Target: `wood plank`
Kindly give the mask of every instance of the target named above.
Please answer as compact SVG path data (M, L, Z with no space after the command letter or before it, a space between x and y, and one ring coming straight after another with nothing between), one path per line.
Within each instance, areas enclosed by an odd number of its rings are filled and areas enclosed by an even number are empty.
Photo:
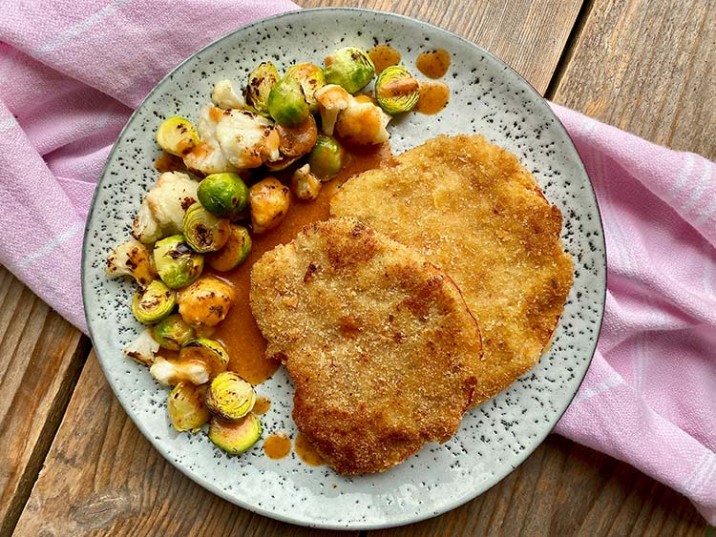
M576 536L623 535L667 535L704 536L706 524L686 499L627 465L618 462L605 455L583 447L563 438L551 436L527 461L495 487L480 497L445 515L423 522L395 529L370 532L370 537L414 537L487 535L494 536L533 535L572 535Z
M4 409L0 417L0 530L0 535L7 534L18 519L59 424L89 347L89 340L53 311L4 268L0 266L0 408Z
M413 0L293 0L303 7L359 7L394 12L419 19L453 32L473 42L500 58L523 76L542 94L546 90L578 13L582 4L582 0L567 0L556 2L549 0L536 0L528 2L505 2L501 0L434 0L422 2Z
M557 85L553 100L657 143L678 149L696 152L712 159L716 158L716 92L713 87L716 80L716 47L715 0L694 0L679 2L632 0L617 2L595 0L587 20L571 52L565 69Z
M357 532L333 532L312 530L274 521L234 506L195 484L171 466L141 434L121 408L105 379L93 352L86 364L60 430L15 531L15 536L115 535L143 537L149 535L197 535L288 536L297 537L341 535L358 536Z

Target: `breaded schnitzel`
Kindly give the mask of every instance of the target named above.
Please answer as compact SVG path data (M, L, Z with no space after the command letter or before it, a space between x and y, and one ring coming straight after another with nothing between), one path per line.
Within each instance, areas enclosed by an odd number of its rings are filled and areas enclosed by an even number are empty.
M408 248L350 218L339 218L306 226L292 242L267 252L252 268L250 297L251 309L268 343L267 356L283 360L295 384L293 416L297 426L339 474L358 474L383 471L395 465L431 441L444 442L454 435L473 395L477 381L472 364L480 359L482 349L479 329L455 283L412 248Z
M331 215L352 216L401 243L417 249L430 261L445 271L458 285L470 309L479 322L484 344L484 360L472 362L478 383L473 404L477 405L506 388L519 376L534 366L550 341L572 284L572 260L563 249L560 237L562 219L560 211L546 200L532 175L520 164L514 155L479 136L439 136L399 156L397 166L367 171L348 180L331 201Z

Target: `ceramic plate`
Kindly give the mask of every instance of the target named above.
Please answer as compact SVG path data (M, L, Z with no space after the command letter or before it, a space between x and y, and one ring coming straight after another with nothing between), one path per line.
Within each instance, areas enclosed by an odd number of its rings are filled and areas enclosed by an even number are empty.
M107 378L123 407L146 437L175 466L205 488L238 505L267 516L307 526L341 529L365 529L405 524L441 514L481 494L512 471L543 441L572 399L592 358L602 317L605 288L605 252L599 214L589 180L568 135L545 102L531 86L505 64L473 44L428 24L391 14L349 9L324 9L288 13L241 28L195 54L160 82L131 118L115 145L96 193L85 236L83 268L83 288L87 318L95 348ZM153 133L162 120L176 114L196 119L199 105L208 101L214 81L228 77L243 84L249 71L262 60L271 59L282 69L302 60L318 63L335 48L351 45L367 49L386 41L402 53L403 63L414 71L419 53L441 47L449 51L453 60L445 79L452 93L448 107L438 115L409 114L390 127L393 150L398 153L440 133L480 133L516 154L537 178L547 198L561 209L564 216L563 239L576 264L574 285L551 348L535 368L516 381L508 390L466 415L458 434L444 445L430 445L399 466L383 474L351 478L339 477L330 468L306 466L293 454L279 461L264 456L261 442L243 456L228 456L214 447L204 434L176 434L168 421L165 403L168 390L155 384L147 369L124 357L121 349L137 336L141 328L131 315L129 306L134 287L125 281L107 279L103 271L110 249L129 238L131 222L145 193L157 179L153 164L158 152ZM264 436L281 430L296 435L292 418L292 384L282 369L259 388L273 402L270 411L262 417Z

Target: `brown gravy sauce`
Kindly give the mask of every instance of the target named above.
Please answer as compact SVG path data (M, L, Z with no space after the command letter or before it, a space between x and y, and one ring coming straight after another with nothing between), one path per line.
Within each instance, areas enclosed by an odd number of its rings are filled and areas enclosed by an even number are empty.
M444 49L436 49L421 53L416 60L416 66L420 72L430 79L437 79L443 77L446 73L451 63L450 53Z
M325 462L312 445L303 434L299 432L297 435L295 442L294 449L299 458L305 463L312 466L319 466L325 464Z
M229 369L237 373L254 385L259 384L272 376L280 364L265 357L266 343L251 312L249 303L250 273L252 265L267 251L273 249L276 245L290 242L302 227L313 222L328 219L330 199L341 184L353 175L388 163L393 159L388 143L373 147L347 150L347 163L335 179L323 184L319 197L313 201L303 202L292 197L291 206L286 217L277 228L260 235L253 235L252 251L247 261L232 271L220 273L207 269L207 273L216 275L232 283L236 292L236 299L227 318L217 326L213 336L225 346L230 356Z
M270 401L267 397L263 396L257 396L254 406L252 410L254 414L261 415L265 414L269 409L271 405Z
M375 67L376 74L378 74L388 67L398 65L401 59L401 55L399 51L387 44L380 44L368 51L368 54Z
M263 446L264 451L267 456L272 459L281 459L287 456L291 450L291 439L286 433L275 433L268 436L265 440Z
M445 108L449 101L450 93L449 87L444 82L424 81L420 81L419 99L414 111L426 114L436 114Z

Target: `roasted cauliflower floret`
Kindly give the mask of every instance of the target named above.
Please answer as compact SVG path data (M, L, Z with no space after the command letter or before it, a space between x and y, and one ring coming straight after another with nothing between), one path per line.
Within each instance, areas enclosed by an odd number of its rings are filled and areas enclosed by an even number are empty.
M259 234L276 227L283 219L287 214L290 204L290 192L288 187L284 185L277 179L273 177L268 177L253 185L249 191L249 199L252 228L255 233Z
M233 287L227 283L213 276L203 276L191 285L180 291L178 298L179 312L183 320L188 324L194 326L214 326L221 322L227 315L235 298L235 293Z
M315 200L318 196L321 189L322 183L311 171L309 163L305 165L295 171L291 178L291 188L294 194L298 198L305 201Z
M237 171L225 156L221 149L216 133L218 124L223 116L224 110L208 103L200 109L199 120L196 125L201 142L183 157L184 163L189 169L204 175L216 173Z
M232 82L229 80L219 80L214 86L211 96L212 102L218 107L224 109L246 109L247 105L243 96L238 95L234 90Z
M361 102L353 98L350 105L339 115L335 127L336 133L341 139L353 144L364 145L369 145L382 143L388 140L389 134L386 128L391 118L377 106L371 102Z
M110 255L107 260L106 274L111 277L128 276L132 277L142 288L149 284L156 276L156 272L152 264L151 256L145 245L136 240L130 240L116 247Z
M166 359L162 357L157 357L150 368L150 374L161 384L167 386L173 386L181 382L188 382L195 385L205 384L210 378L210 369L208 365L202 361L198 360Z
M324 133L330 136L333 135L334 127L340 113L348 107L353 97L343 88L335 84L329 84L317 90L314 95L319 107L322 129Z
M150 328L147 328L140 333L138 337L123 349L124 354L128 357L133 359L139 363L147 366L151 366L155 362L155 358L160 346L158 342L154 339Z
M280 156L279 151L280 138L271 121L257 114L248 111L230 110L225 110L216 127L216 137L222 152L231 164L239 169L257 168L266 162L278 160Z
M389 137L386 127L391 118L379 107L368 100L358 97L354 97L341 87L336 85L328 85L316 91L315 96L318 103L324 132L330 136L335 132L341 138L350 143L361 145L368 145L377 144L387 141Z
M182 223L186 210L198 200L197 193L198 183L182 172L167 172L160 175L159 179L146 196L133 223L133 236L138 240L146 244L151 243L167 235L180 232L182 228Z

